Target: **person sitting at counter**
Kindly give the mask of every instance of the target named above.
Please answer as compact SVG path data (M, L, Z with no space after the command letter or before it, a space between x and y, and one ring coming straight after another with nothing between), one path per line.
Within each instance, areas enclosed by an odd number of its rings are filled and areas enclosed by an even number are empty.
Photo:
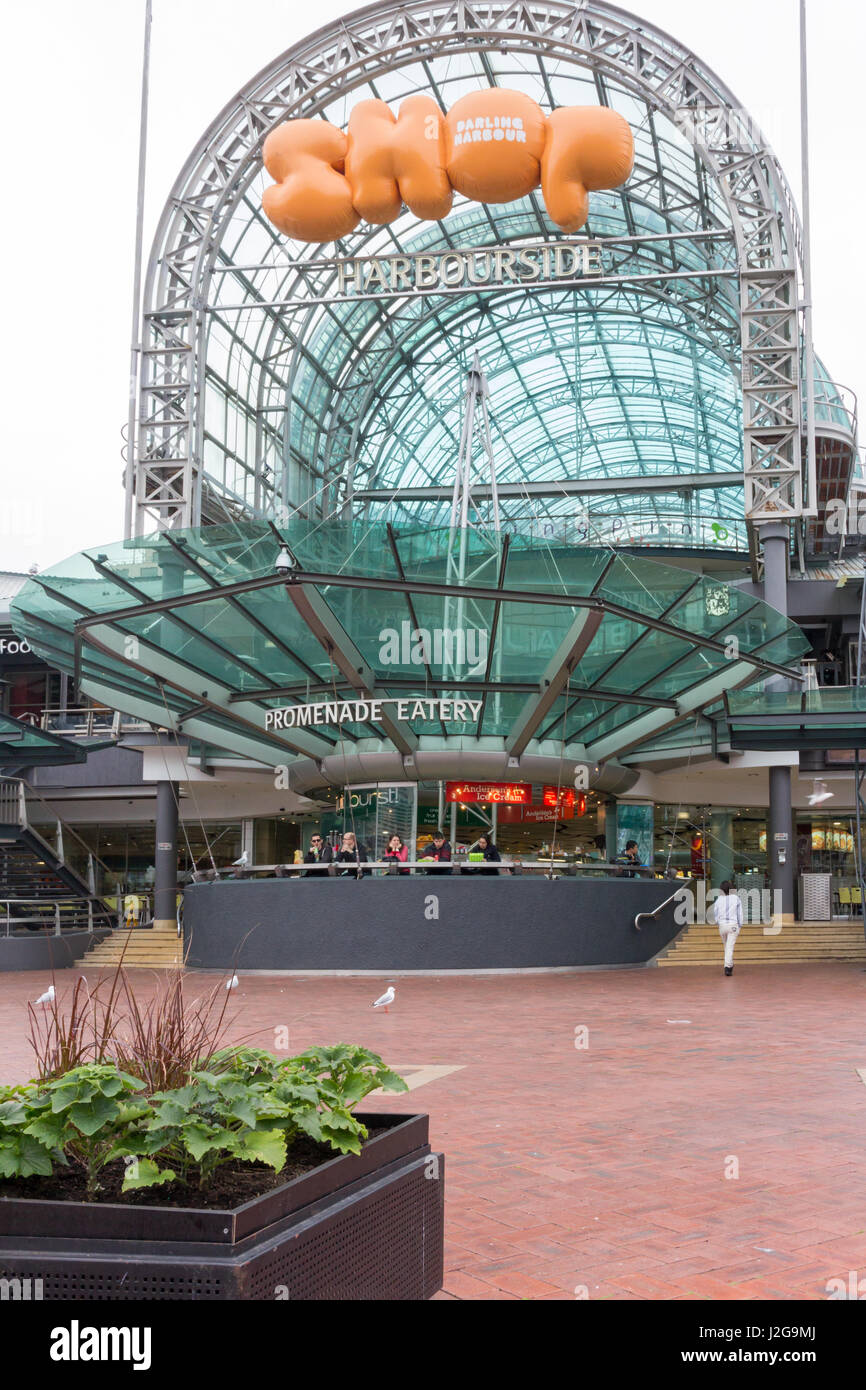
M450 865L452 858L452 852L450 843L446 838L442 829L437 829L432 838L432 843L425 848L420 858L434 860L438 866ZM451 872L450 868L441 867L431 867L426 870L427 875Z
M323 866L331 865L333 859L333 852L331 846L325 844L321 834L313 834L310 843L310 847L304 857L304 863ZM315 868L304 872L303 877L322 877L325 872L325 868Z
M389 870L391 865L405 864L408 859L408 849L398 834L394 834L389 838L383 859L389 863ZM396 872L405 875L410 873L409 868L396 868Z
M634 840L629 840L626 845L624 853L617 855L616 864L625 866L642 867L639 851L638 843ZM635 873L624 872L619 876L632 879L642 876Z
M353 832L346 832L343 836L340 850L333 857L333 863L355 866L341 869L336 872L343 876L355 873L360 879L363 875L370 876L371 870L361 870L359 866L368 862L368 857L363 846L359 844Z
M501 856L496 846L488 835L482 834L470 849L468 857L469 863L468 867L461 868L461 874L469 874L473 873L490 876L498 876L499 870L492 867L481 867L482 863L486 865L501 863Z

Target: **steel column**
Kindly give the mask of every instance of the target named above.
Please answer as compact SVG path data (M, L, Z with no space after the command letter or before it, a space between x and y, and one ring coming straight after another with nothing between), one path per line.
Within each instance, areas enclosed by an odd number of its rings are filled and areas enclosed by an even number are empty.
M162 779L157 785L154 902L154 927L174 926L177 919L178 853L178 826L179 790L178 783Z

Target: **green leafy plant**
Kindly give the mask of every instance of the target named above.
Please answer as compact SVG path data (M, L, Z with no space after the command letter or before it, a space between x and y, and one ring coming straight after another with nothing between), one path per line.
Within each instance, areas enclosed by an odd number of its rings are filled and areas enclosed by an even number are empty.
M100 1191L100 1175L107 1164L122 1158L126 1167L122 1190L127 1192L169 1182L207 1188L219 1168L240 1162L258 1162L280 1173L294 1144L304 1135L341 1153L359 1153L368 1132L352 1112L371 1090L406 1091L406 1083L372 1051L343 1043L333 1047L314 1047L295 1058L280 1058L259 1049L242 1047L213 1050L200 1066L183 1069L185 1084L148 1094L148 1081L112 1064L87 1062L61 1075L0 1092L0 1177L49 1176L58 1165L83 1168L88 1197Z
M358 1045L338 1044L331 1047L312 1047L292 1060L291 1067L299 1067L309 1075L326 1078L339 1093L342 1104L351 1109L375 1089L391 1092L408 1091L407 1083L384 1064L380 1056Z
M19 1098L0 1104L0 1173L4 1176L49 1176L56 1163L79 1166L85 1170L87 1194L93 1196L99 1189L99 1175L102 1168L116 1156L116 1140L147 1113L148 1103L137 1098L136 1093L143 1089L143 1083L108 1064L88 1063L41 1085L33 1082Z

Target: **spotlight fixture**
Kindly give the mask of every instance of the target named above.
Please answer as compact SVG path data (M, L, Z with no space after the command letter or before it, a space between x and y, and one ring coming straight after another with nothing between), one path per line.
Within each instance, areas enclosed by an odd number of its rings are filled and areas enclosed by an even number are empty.
M808 799L809 806L816 806L834 798L834 794L827 788L827 784L821 780L813 780L813 792Z

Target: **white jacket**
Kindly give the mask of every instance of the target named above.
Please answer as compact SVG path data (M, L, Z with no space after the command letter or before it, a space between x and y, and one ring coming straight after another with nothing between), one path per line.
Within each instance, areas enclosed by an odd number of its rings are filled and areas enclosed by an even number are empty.
M722 894L716 901L714 906L715 920L721 932L739 930L743 924L742 904L737 894L732 891L729 895Z

